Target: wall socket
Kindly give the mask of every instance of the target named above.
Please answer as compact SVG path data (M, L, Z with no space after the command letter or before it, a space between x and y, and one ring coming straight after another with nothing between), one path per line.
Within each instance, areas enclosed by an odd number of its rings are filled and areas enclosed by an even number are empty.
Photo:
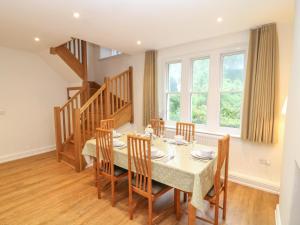
M269 160L265 159L259 159L259 162L261 165L268 166L268 167L271 166L271 162Z

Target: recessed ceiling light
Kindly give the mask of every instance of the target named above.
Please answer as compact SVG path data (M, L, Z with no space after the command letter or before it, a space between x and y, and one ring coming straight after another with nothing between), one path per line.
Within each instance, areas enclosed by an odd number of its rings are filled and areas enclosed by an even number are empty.
M217 20L218 23L220 23L224 20L223 19L222 17L218 17Z
M137 45L141 45L141 41L139 39L137 42Z
M35 37L34 39L37 43L38 42L40 41L39 37Z
M74 12L73 15L74 18L78 19L80 16L81 15L77 12Z

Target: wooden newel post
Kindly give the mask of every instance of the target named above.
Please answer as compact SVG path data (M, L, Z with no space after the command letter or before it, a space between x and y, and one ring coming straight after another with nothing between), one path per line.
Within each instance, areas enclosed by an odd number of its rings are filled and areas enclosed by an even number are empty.
M105 80L105 84L106 86L104 94L105 94L105 107L106 113L105 111L106 117L107 118L109 118L110 114L111 105L110 98L110 78L106 77Z
M61 126L60 111L60 107L54 107L54 114L55 130L56 146L56 150L57 160L59 163L61 159L61 155L60 154L62 150L62 143Z
M130 101L132 110L131 111L131 118L130 123L134 123L134 108L133 93L133 68L131 65L129 68L129 80L130 96Z
M81 149L82 145L81 144L81 128L80 113L80 109L74 109L73 112L73 121L74 135L74 139L75 165L75 169L78 173L79 172L81 171L83 162L82 163Z

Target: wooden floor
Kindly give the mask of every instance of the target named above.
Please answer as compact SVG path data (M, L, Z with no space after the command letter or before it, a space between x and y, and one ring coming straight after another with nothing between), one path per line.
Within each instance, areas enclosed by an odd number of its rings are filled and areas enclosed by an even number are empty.
M142 201L134 215L134 220L130 221L127 212L127 201L126 181L118 185L118 198L119 200L114 208L110 206L110 189L106 190L101 200L97 199L96 189L93 182L93 173L90 169L81 173L77 173L65 164L56 162L54 152L48 153L4 164L0 164L0 225L34 225L38 224L61 225L77 225L81 224L90 225L135 225L146 224L147 218L147 206L146 201ZM228 215L226 224L239 225L275 225L274 214L275 206L278 201L278 197L274 195L239 185L230 182L229 188ZM166 225L182 225L187 224L187 215L183 216L180 221L176 221L175 215L172 213L165 216L159 224ZM157 211L171 203L173 196L172 192L158 202L155 207ZM206 224L198 221L197 224Z

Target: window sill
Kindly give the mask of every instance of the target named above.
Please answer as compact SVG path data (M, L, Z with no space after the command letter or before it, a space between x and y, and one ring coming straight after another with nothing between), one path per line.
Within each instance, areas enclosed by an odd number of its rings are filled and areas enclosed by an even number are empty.
M219 136L223 136L227 134L231 135L230 136L230 137L238 139L242 138L239 136L241 135L234 134L230 134L230 132L214 132L208 131L197 129L195 131L196 134L203 134L210 135ZM167 125L164 127L168 130L173 131L175 132L176 130L176 126L168 125Z

